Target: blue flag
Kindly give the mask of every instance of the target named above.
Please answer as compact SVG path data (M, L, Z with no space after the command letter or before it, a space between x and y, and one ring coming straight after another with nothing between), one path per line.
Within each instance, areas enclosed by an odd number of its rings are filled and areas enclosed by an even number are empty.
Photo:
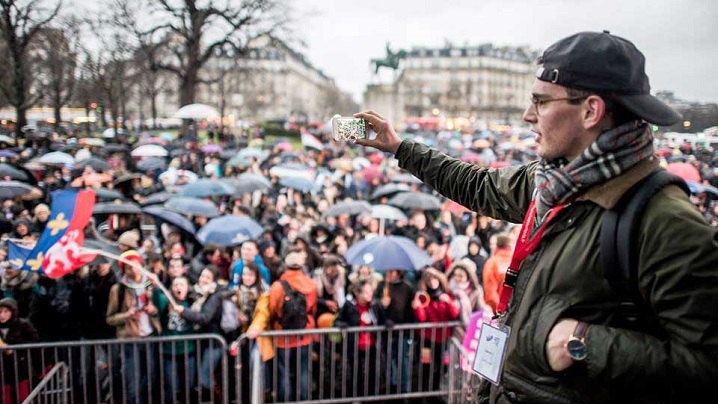
M59 241L71 226L84 229L87 223L73 223L73 219L76 215L76 211L83 213L77 216L87 216L88 220L91 214L95 199L93 191L63 190L52 192L51 214L47 224L35 247L29 255L24 264L22 269L38 272L41 272L43 268L43 260L45 255L52 246Z
M8 248L8 260L12 269L22 269L25 262L32 251L32 249L18 244L12 241L8 240L7 244Z

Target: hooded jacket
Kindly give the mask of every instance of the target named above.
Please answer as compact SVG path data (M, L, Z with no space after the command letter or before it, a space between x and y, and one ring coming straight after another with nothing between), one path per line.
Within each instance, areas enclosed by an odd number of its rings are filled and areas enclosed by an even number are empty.
M283 330L280 320L285 294L281 281L286 280L293 289L304 294L306 298L308 323L304 329L311 329L315 328L315 316L317 308L317 287L313 280L300 269L287 269L280 277L280 279L271 285L269 293L269 310L271 314L271 320L272 330ZM312 340L312 335L306 335L302 337L276 338L277 348L305 346L310 344Z
M601 222L605 211L613 207L628 189L657 168L655 158L648 158L617 177L587 190L561 211L548 225L539 246L522 262L507 314L500 322L511 327L499 386L484 384L479 394L481 402L597 403L628 402L691 402L713 394L718 376L718 256L718 230L707 223L679 187L666 186L652 198L644 210L638 233L638 280L636 285L659 325L659 329L630 329L617 327L617 294L605 279L600 257ZM498 169L487 169L462 162L420 144L404 140L397 151L398 164L447 197L482 214L515 223L521 223L532 199L536 163ZM587 335L588 357L559 373L552 371L547 361L545 347L548 334L560 318L572 318L589 323Z
M11 298L5 298L0 301L0 307L6 307L11 311L12 315L8 322L0 325L7 328L7 333L3 336L0 334L3 343L7 345L28 344L36 342L39 340L38 332L29 320L18 317L18 306L16 301ZM0 355L2 355L3 380L13 380L17 379L19 381L27 379L30 372L28 360L28 350L22 348L21 350L5 351L0 351Z

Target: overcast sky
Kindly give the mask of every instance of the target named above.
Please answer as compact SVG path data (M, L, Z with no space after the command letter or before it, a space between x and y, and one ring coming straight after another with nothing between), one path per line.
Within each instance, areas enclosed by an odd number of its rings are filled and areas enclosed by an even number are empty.
M422 46L442 46L448 40L455 45L491 43L498 45L527 45L540 50L559 39L579 31L600 31L606 29L633 42L646 55L646 66L653 92L664 90L674 91L678 97L691 101L718 102L718 0L414 0L292 0L298 17L298 35L307 45L303 52L312 64L334 78L341 89L351 92L359 103L366 84L375 81L369 59L385 57L386 42L394 49ZM391 80L391 73L385 70L380 79Z

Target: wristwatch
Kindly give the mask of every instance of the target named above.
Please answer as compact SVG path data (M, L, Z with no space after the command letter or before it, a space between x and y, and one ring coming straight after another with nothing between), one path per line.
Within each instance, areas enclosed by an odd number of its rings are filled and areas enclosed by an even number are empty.
M567 343L566 342L566 347L571 358L575 361L580 361L584 360L587 356L586 333L588 327L587 323L579 321L574 330Z

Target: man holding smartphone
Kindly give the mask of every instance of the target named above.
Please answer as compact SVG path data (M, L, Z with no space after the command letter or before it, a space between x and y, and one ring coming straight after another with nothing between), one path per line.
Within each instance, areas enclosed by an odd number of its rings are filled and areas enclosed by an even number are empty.
M400 165L445 196L484 215L524 225L514 255L512 278L490 330L494 342L504 339L505 351L497 349L494 384L483 382L479 402L691 402L714 391L718 373L718 232L708 224L677 186L669 185L657 192L644 209L637 235L637 279L632 286L639 290L647 319L630 328L619 324L617 292L607 282L601 262L601 223L605 212L613 207L625 192L657 169L650 123L668 126L682 119L678 113L651 95L644 56L631 42L608 33L581 32L556 42L541 55L531 100L522 117L536 134L539 160L522 166L488 169L465 163L413 141L400 139L388 121L374 111L358 113L378 135L372 139L360 139L355 143L395 154Z

